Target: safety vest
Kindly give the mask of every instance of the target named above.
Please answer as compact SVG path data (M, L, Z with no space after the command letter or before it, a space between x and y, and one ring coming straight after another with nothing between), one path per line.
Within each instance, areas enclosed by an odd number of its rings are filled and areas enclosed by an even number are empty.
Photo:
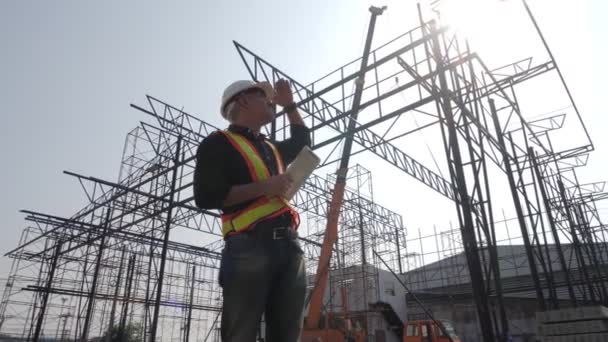
M239 233L251 228L258 222L262 220L278 216L286 212L291 212L297 225L299 220L299 215L289 204L285 199L278 197L270 197L264 196L243 209L231 214L221 214L223 236ZM270 172L256 148L245 137L240 134L227 131L221 131L234 148L241 154L247 166L253 182L257 182L265 180L270 177ZM283 161L276 147L271 142L264 141L272 150L277 162L278 173L281 174L285 171Z

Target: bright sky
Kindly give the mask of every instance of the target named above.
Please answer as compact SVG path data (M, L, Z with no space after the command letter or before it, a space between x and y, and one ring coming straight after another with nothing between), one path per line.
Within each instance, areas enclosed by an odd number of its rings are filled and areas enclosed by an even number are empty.
M67 170L110 180L116 180L125 134L145 117L129 107L129 103L144 104L145 94L153 95L219 126L225 126L217 110L221 92L230 81L249 77L231 41L237 40L305 84L361 55L369 17L369 1L273 1L185 1L181 2L139 1L52 1L0 1L0 98L2 118L0 150L4 163L0 171L4 196L0 197L0 213L3 237L0 241L0 251L4 253L16 246L24 223L20 209L30 209L52 214L69 216L82 207L86 200L77 181L61 172ZM608 137L603 131L607 124L603 93L608 73L607 23L602 16L608 12L608 3L601 1L530 0L530 4L570 87L596 146L587 167L579 173L584 182L604 180L608 146ZM475 17L469 11L456 16L464 31L482 33L471 41L492 68L528 56L513 38L532 33L529 23L511 19L512 11L524 11L519 1L498 2ZM375 198L380 204L403 214L407 227L429 229L433 224L446 225L448 219L427 220L437 214L430 206L439 196L411 181L399 171L377 168L373 165ZM417 25L415 0L373 2L388 7L386 14L379 18L374 44L379 44ZM477 20L482 24L494 26L501 43L498 47L486 30L476 30L468 24ZM0 278L6 277L11 261L4 257L0 261ZM442 203L449 211L454 205ZM405 146L405 152L417 152Z

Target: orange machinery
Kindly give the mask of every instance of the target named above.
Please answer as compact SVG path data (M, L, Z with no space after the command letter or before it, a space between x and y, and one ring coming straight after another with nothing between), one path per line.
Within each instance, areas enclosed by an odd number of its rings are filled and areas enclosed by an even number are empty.
M344 140L344 147L337 174L337 178L329 208L326 228L316 275L315 286L311 294L309 306L308 315L305 319L302 342L363 342L365 338L365 332L353 329L351 321L346 314L339 318L335 315L329 314L321 319L322 302L329 275L329 270L332 248L337 240L337 230L339 215L342 205L353 138L356 121L360 107L366 69L377 15L382 14L386 7L379 8L370 6L371 17L359 73L355 83L356 87L349 119L349 123Z
M462 342L454 332L454 330L449 322L445 321L440 322L444 328L443 333L438 321L432 320L418 320L414 321L409 321L405 322L405 327L403 337L403 342Z

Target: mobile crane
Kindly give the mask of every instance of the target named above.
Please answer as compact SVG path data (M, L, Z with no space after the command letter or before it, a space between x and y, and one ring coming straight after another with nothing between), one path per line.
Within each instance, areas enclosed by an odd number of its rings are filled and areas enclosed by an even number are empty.
M371 44L377 16L383 13L386 7L373 7L369 8L371 16L359 73L355 83L355 91L352 103L347 130L345 134L343 149L339 167L336 173L337 177L329 207L326 228L316 275L315 285L310 297L308 313L304 323L302 342L364 342L366 332L354 328L352 323L347 315L340 316L329 312L321 319L321 312L323 296L328 282L330 262L333 246L337 240L337 229L340 211L342 206L353 140L353 136L361 103L362 94L364 86L364 76L366 71Z

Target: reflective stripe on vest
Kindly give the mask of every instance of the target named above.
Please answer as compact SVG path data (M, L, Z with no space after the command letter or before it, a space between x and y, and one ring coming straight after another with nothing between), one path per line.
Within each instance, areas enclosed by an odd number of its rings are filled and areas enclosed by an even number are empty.
M257 222L263 219L268 219L289 211L295 212L289 205L286 200L278 197L269 198L264 196L245 208L238 211L232 214L225 214L221 215L222 223L222 231L224 236L230 233L237 233L249 229ZM270 173L262 158L256 149L246 138L239 134L228 131L221 131L231 144L241 155L246 163L251 177L254 182L262 181L270 178ZM271 148L277 162L277 168L280 175L284 170L284 165L281 157L275 146L266 140L267 145Z

